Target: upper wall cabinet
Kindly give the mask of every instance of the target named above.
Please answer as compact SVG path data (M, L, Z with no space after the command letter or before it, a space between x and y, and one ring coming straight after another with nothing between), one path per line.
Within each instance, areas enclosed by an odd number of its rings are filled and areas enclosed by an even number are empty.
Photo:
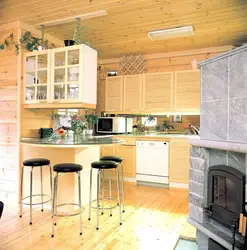
M49 86L50 74L50 50L40 51L25 54L24 59L24 103L44 103L48 102L49 98L50 84Z
M106 79L105 88L105 110L108 111L122 111L123 109L123 77L121 76L117 76L113 77L109 77Z
M174 89L174 111L183 112L199 112L200 110L200 71L198 70L192 70L190 71L178 71L173 74L175 74Z
M169 72L164 72L166 73L160 73L144 74L143 95L143 109L146 111L152 111L156 112L163 111L161 112L168 111L172 111L173 107L173 73Z
M187 71L181 71L157 73L152 73L136 75L131 75L112 77L106 78L105 107L105 112L137 114L139 113L180 112L187 112L196 113L200 112L200 70L189 70Z
M129 76L124 76L123 91L123 98L124 96L123 104L124 102L123 109L126 111L141 111L142 109L142 84L143 76L141 75L127 75Z
M24 61L25 67L24 78L25 98L24 102L27 104L33 103L62 104L74 104L76 108L76 104L80 104L82 103L96 105L97 93L97 52L93 49L85 45L78 45L67 47L29 53L24 55Z

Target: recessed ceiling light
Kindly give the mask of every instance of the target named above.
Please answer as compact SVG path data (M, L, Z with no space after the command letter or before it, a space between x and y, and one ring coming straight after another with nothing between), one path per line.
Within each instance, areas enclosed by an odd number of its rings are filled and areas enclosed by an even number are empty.
M194 33L193 26L183 26L185 27L181 27L175 28L162 30L152 31L148 33L148 37L152 40L154 41L157 40L162 40L175 38L182 37L194 36Z
M44 25L46 27L53 26L57 25L62 24L73 22L77 19L75 18L80 18L82 20L89 19L97 17L99 17L104 16L109 14L104 10L100 10L102 11L93 12L79 15L70 17L69 18L59 19L42 23L34 25L37 26Z

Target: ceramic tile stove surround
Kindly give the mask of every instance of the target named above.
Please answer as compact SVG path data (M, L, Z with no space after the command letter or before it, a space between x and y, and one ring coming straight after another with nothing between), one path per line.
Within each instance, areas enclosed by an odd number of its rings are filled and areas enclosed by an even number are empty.
M242 46L224 54L203 62L199 65L201 72L201 127L200 139L190 139L191 148L190 163L189 216L188 221L197 228L197 241L199 250L218 249L232 249L233 228L229 224L240 217L236 214L242 211L245 212L246 190L247 152L247 46ZM235 238L235 249L241 249L244 238L241 234L237 232ZM218 209L219 205L223 210L218 211L207 209L213 202L213 195L215 200L214 206ZM224 176L224 171L231 175ZM236 198L231 194L236 193ZM239 178L240 182L233 178ZM226 213L224 217L222 214Z

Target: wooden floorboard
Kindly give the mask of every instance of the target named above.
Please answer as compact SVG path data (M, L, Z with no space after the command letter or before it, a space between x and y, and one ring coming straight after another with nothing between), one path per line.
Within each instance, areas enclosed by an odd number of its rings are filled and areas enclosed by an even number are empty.
M42 213L39 208L35 208L33 215L33 225L29 226L29 212L28 208L24 208L24 213L21 219L18 215L18 208L9 207L5 209L0 224L0 249L3 250L32 250L44 249L75 250L81 249L86 250L106 250L111 249L115 250L142 249L160 249L173 250L179 236L190 238L195 238L195 229L187 223L188 209L188 191L179 189L170 189L156 188L144 186L137 186L133 183L126 183L125 188L125 196L126 212L122 214L123 218L123 225L119 226L119 218L117 209L114 210L113 217L109 217L109 210L100 216L100 230L96 232L95 225L95 219L96 215L94 210L92 210L92 220L88 222L88 207L83 213L83 235L79 236L79 216L58 218L54 239L50 237L51 231L51 217L50 213L47 209Z

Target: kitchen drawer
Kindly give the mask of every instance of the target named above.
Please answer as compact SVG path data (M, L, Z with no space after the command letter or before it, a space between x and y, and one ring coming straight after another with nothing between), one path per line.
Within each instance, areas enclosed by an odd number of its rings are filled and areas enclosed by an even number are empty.
M119 138L125 142L122 144L127 145L135 145L136 143L136 139L134 138L130 138L122 137L124 138Z
M6 207L8 204L11 205L16 204L17 202L17 193L8 192L4 191L0 191L0 201L2 201L5 205Z

